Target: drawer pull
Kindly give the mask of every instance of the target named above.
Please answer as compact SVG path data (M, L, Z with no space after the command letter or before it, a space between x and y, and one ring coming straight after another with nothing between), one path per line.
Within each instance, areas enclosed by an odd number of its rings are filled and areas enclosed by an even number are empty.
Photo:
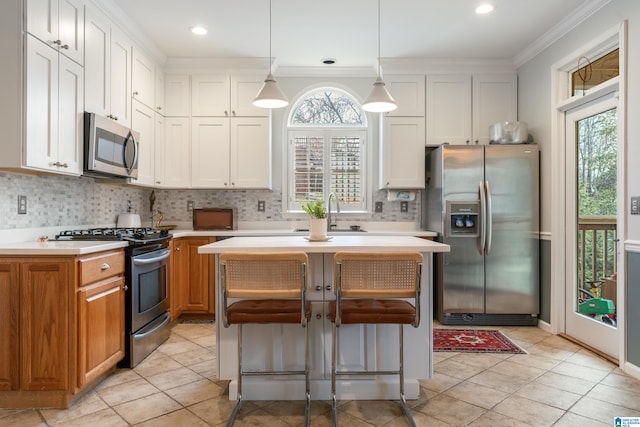
M101 269L103 271L107 270L111 268L111 265L110 264L105 262L105 263L102 264Z

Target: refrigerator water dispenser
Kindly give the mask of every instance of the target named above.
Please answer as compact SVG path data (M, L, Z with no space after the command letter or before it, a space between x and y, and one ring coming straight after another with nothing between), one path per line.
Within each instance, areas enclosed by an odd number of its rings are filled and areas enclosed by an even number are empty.
M474 238L479 236L480 226L480 203L478 199L475 201L447 201L447 214L446 218L447 232L447 236L452 237L463 237Z

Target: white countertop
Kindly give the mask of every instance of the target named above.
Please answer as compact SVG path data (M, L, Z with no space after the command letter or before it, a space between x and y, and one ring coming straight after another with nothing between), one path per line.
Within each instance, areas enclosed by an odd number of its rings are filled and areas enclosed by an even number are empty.
M128 246L128 242L124 241L61 241L51 240L43 243L35 241L0 244L0 255L22 255L31 256L54 255L80 255L121 248Z
M204 254L213 254L225 252L255 251L260 252L290 250L294 251L298 250L310 253L333 253L339 251L359 250L376 251L380 252L387 251L449 252L450 246L414 236L377 236L361 233L357 235L341 236L333 236L329 240L320 242L311 242L303 236L275 236L268 239L261 237L234 237L199 247L198 252Z
M307 231L296 232L290 229L248 229L226 230L199 230L177 229L168 231L176 238L194 236L207 236L214 237L219 236L223 237L272 236L306 236L310 233ZM437 233L431 231L419 230L370 230L365 228L366 232L349 231L329 232L328 236L359 236L363 235L376 236L406 236L429 237L436 237Z

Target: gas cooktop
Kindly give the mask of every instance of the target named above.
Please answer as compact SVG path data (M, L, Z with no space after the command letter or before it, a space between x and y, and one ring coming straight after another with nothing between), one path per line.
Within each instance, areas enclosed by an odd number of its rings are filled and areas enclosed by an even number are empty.
M136 228L117 228L95 228L76 230L66 230L55 236L55 240L85 240L89 241L93 240L102 241L125 240L139 242L149 242L170 237L168 230L160 230L153 228L146 227Z

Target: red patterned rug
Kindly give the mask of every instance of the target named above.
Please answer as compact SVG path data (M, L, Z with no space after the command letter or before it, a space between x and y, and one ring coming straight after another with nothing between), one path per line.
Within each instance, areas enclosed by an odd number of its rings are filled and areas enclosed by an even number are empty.
M466 352L489 353L506 353L521 354L526 352L510 340L498 330L482 330L460 329L439 329L433 328L434 347L434 351L445 352Z

